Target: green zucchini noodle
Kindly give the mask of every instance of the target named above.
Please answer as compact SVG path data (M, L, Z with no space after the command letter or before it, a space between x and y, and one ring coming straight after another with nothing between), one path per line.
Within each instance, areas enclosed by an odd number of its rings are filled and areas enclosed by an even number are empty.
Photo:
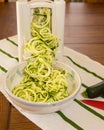
M52 14L51 9L43 7L39 7L41 8L35 8L33 14L33 18L31 26L31 30L35 30L33 29L38 30L45 27L51 28L51 16Z
M49 63L45 62L42 58L37 57L36 59L35 57L35 60L31 62L29 62L25 68L25 72L31 76L31 77L36 78L42 81L46 80L49 75L50 75L52 68L52 67Z
M58 37L52 34L51 25L52 16L52 12L51 9L44 7L38 7L40 8L35 8L33 11L33 16L31 24L31 33L32 37L28 42L24 44L24 54L26 54L30 55L27 60L27 64L24 69L23 71L24 75L19 84L15 86L13 90L12 89L12 93L18 97L28 101L37 102L52 102L56 101L61 100L69 96L70 94L68 91L68 79L71 75L64 69L54 66L56 59L55 55L58 47L59 45L59 41Z
M27 68L32 66L30 65L28 66L26 66L25 70L24 68L25 75L21 81L19 85L15 86L15 87L12 91L14 95L28 101L37 102L52 102L56 101L61 100L68 96L69 94L67 90L68 83L67 80L68 74L67 72L63 73L62 69L56 68L52 68L52 66L50 70L46 70L49 72L48 73L46 72L44 76L44 69L39 67L40 68L35 68L41 70L34 73L36 74L31 73L30 69L28 72L30 73L27 73ZM33 66L33 70L34 72L34 68ZM67 73L67 77L66 75Z
M47 8L43 7L45 8L40 7L42 8L35 8L33 14L33 16L31 24L31 33L33 38L31 39L26 43L25 42L24 49L24 58L28 56L29 57L38 55L42 54L43 56L43 53L47 55L51 55L53 57L54 54L55 56L55 52L56 52L59 45L59 41L58 37L52 34L51 31L51 9Z
M48 27L44 27L46 28L42 28L40 31L40 34L44 40L48 40L48 36L49 37L52 35L50 29Z
M48 55L52 57L53 59L55 57L55 53L48 47L46 46L48 45L44 44L44 42L39 39L34 38L32 39L28 42L29 43L25 45L25 51L27 51L33 56L31 57L35 56L33 57L40 55Z

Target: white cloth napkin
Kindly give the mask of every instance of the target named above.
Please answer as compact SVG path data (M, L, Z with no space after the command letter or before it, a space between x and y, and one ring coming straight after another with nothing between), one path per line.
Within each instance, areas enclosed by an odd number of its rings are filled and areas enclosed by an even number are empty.
M6 95L4 88L4 79L6 75L6 72L3 72L7 70L7 71L17 64L18 64L17 60L14 58L18 57L18 47L11 42L5 39L4 39L0 41L0 85L0 90L9 101L10 102L11 102L14 107L25 116L34 123L38 125L41 129L46 130L73 130L77 129L82 130L80 129L89 130L104 130L104 111L99 109L88 106L91 108L101 115L103 116L101 118L90 112L73 100L73 101L68 107L61 110L61 114L62 113L70 120L68 124L68 122L67 122L57 113L46 114L42 115L30 113L25 111L20 108L9 99L8 95ZM64 47L64 55L66 55L70 57L75 63L74 63L70 60L66 58L63 58L63 61L72 67L80 74L82 82L83 83L89 86L97 83L101 81L102 80L98 78L90 73L87 72L83 69L82 69L75 64L76 63L86 68L88 68L86 69L95 73L101 77L104 78L104 66L97 62L84 55L77 52L69 48ZM83 98L80 93L86 89L83 86L80 91L76 98L78 101ZM8 38L17 43L17 36L13 36L13 37ZM97 99L100 100L104 100L104 99L100 98ZM71 122L75 123L74 125L71 123L70 122ZM76 125L80 126L79 127L75 126L76 123ZM4 68L5 68L5 70L1 69Z

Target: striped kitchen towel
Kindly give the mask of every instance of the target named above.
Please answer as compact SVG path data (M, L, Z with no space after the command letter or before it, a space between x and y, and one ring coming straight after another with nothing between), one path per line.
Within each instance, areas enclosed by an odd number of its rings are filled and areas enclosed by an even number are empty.
M63 62L64 62L72 67L80 74L82 82L82 86L80 92L68 107L61 110L55 113L48 114L42 115L35 114L27 112L20 108L9 99L8 94L7 96L3 87L3 84L5 76L8 70L12 68L14 66L18 64L18 51L17 36L14 36L9 38L1 40L0 43L0 81L1 85L0 86L0 90L4 95L12 104L15 108L30 120L34 123L38 125L41 129L46 130L104 130L104 111L96 108L90 107L86 105L79 101L84 98L81 95L82 91L86 90L85 89L85 86L90 86L104 80L104 66L97 62L84 55L73 50L69 48L65 47L64 48L64 55ZM104 100L103 98L98 98L98 100Z

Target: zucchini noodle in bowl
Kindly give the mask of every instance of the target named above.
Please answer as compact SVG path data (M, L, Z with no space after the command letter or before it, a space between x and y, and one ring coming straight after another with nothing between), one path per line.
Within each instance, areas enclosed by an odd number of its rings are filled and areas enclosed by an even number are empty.
M52 8L42 7L36 7L32 8L30 12L31 16L30 26L30 32L29 36L31 36L30 38L25 41L20 42L20 44L23 43L23 45L19 47L20 57L21 55L22 62L11 70L7 74L5 85L5 89L7 94L13 103L15 104L22 109L26 111L27 111L40 114L45 113L49 113L57 111L63 108L69 104L70 102L76 95L79 91L81 86L81 81L79 75L76 71L66 64L60 61L58 61L59 59L57 56L60 51L61 43L61 38L60 38L53 33L52 22L53 24L53 18L54 14L52 14Z
M8 72L6 77L5 88L7 94L13 103L14 103L19 107L24 110L27 111L34 113L42 114L54 112L59 110L65 107L67 107L72 100L78 93L81 87L81 82L79 74L72 68L68 65L58 61L55 62L55 65L52 65L48 66L48 64L42 61L40 57L39 59L32 59L31 58L32 62L26 61L21 63ZM37 64L39 65L39 70L38 68L34 69L32 68ZM39 63L42 62L42 64Z

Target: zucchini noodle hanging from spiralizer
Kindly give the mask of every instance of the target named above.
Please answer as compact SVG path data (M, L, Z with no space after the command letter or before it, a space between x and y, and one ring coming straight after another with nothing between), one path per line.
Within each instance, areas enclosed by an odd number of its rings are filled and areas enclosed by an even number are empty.
M14 95L28 101L37 102L52 102L60 100L65 98L69 96L69 94L67 90L68 86L68 84L67 80L68 76L72 76L67 71L61 68L55 68L54 66L56 58L55 55L59 46L59 41L58 37L52 34L52 25L51 27L52 21L52 10L49 8L43 7L33 8L33 15L31 25L31 33L32 37L24 46L24 54L30 55L30 57L28 58L26 67L24 69L24 76L20 83L21 84L16 85L12 91Z

